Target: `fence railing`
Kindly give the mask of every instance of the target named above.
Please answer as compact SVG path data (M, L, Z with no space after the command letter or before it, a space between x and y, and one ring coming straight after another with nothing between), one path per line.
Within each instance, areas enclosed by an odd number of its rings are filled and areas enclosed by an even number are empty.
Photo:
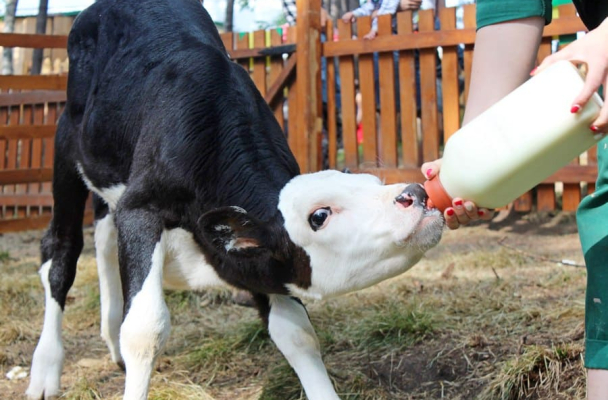
M376 174L388 182L423 181L419 169L422 163L440 157L445 142L460 126L470 75L475 35L475 5L470 5L463 8L464 28L456 29L456 9L450 8L440 9L438 17L441 29L436 29L433 11L419 11L416 30L412 12L400 12L393 18L386 16L379 17L379 36L373 40L362 40L355 37L367 32L372 24L369 18L359 18L355 26L338 21L335 28L331 22L322 33L323 72L318 77L323 99L323 135L316 136L307 131L316 121L306 121L303 115L316 115L307 107L314 107L306 88L298 84L298 68L316 68L314 63L302 65L296 62L297 49L302 49L302 41L296 39L296 29L223 34L222 38L231 57L246 69L272 109L304 171L335 168ZM0 76L0 232L42 228L49 222L52 206L51 183L54 133L57 120L64 107L67 78L63 75L23 76ZM574 210L584 194L593 192L596 175L596 154L593 148L515 202L513 206L518 211L563 209ZM556 37L586 30L571 6L560 6L558 17L546 28L538 57L539 61L556 49ZM0 34L0 46L66 49L67 36Z

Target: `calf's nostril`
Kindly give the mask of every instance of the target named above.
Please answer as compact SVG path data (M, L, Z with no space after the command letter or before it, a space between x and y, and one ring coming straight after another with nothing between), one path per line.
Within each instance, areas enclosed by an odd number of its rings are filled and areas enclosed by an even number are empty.
M422 185L418 184L411 184L406 186L402 193L398 196L397 196L395 200L400 203L407 207L413 204L424 206L428 198L428 196Z

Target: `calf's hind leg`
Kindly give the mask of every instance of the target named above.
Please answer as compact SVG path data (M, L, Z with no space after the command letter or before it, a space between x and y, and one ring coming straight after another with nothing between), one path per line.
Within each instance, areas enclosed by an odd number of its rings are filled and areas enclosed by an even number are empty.
M75 279L77 261L83 246L82 228L84 209L88 191L78 174L74 166L67 162L67 157L62 156L60 147L55 159L53 187L54 203L53 219L42 243L42 265L40 273L45 292L45 307L43 329L32 360L30 383L25 395L32 399L49 399L59 394L64 355L61 335L63 314L67 294Z
M100 286L101 320L101 336L107 344L112 360L124 370L124 366L119 347L119 336L123 313L123 299L118 261L117 234L113 218L106 203L94 194L93 199L95 214L95 239L96 257Z

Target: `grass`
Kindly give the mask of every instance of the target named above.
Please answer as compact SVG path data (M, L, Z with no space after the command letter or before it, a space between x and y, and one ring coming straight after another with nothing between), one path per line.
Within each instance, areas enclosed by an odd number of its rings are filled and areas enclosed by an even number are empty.
M320 341L324 362L340 397L347 400L424 399L584 399L585 373L582 364L585 269L547 263L497 245L506 235L509 245L550 258L582 260L577 237L571 233L573 220L534 218L495 230L477 227L446 233L442 243L408 273L360 292L321 302L306 302L307 309ZM150 399L295 400L306 399L298 378L272 342L254 310L235 305L229 290L213 290L202 293L166 291L166 301L172 316L171 337L152 377ZM99 337L99 292L90 234L87 230L85 251L79 262L77 278L69 296L64 320L65 370L62 383L65 399L121 399L125 376L110 362L105 345ZM41 327L44 296L37 271L39 263L35 252L25 254L15 245L6 261L0 263L0 374L17 365L28 367ZM20 398L28 382L0 380L0 392L11 398Z

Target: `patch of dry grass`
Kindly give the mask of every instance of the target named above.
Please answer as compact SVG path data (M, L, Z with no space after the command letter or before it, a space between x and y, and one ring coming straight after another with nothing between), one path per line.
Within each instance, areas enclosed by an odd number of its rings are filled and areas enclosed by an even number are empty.
M549 218L536 216L501 227L475 227L446 233L443 242L408 273L366 290L323 302L308 302L307 308L321 343L324 360L341 398L350 400L417 399L584 399L584 371L582 365L585 270L546 262L542 258L582 260L578 239L573 232L573 219L566 217ZM269 338L254 310L233 304L231 291L215 290L203 293L172 291L165 294L172 316L172 332L164 354L160 358L151 385L150 399L281 400L306 399L298 379ZM90 230L86 230L86 248L80 260L75 284L70 293L64 323L66 358L63 385L65 399L120 399L125 376L110 362L103 342L99 337L99 294ZM0 248L9 254L0 264L0 374L17 365L28 366L42 325L43 293L37 272L36 235L29 232L20 252L18 234L7 238L11 249ZM28 382L0 380L0 392L11 398L20 397ZM498 245L505 237L511 247L542 256L538 259Z

